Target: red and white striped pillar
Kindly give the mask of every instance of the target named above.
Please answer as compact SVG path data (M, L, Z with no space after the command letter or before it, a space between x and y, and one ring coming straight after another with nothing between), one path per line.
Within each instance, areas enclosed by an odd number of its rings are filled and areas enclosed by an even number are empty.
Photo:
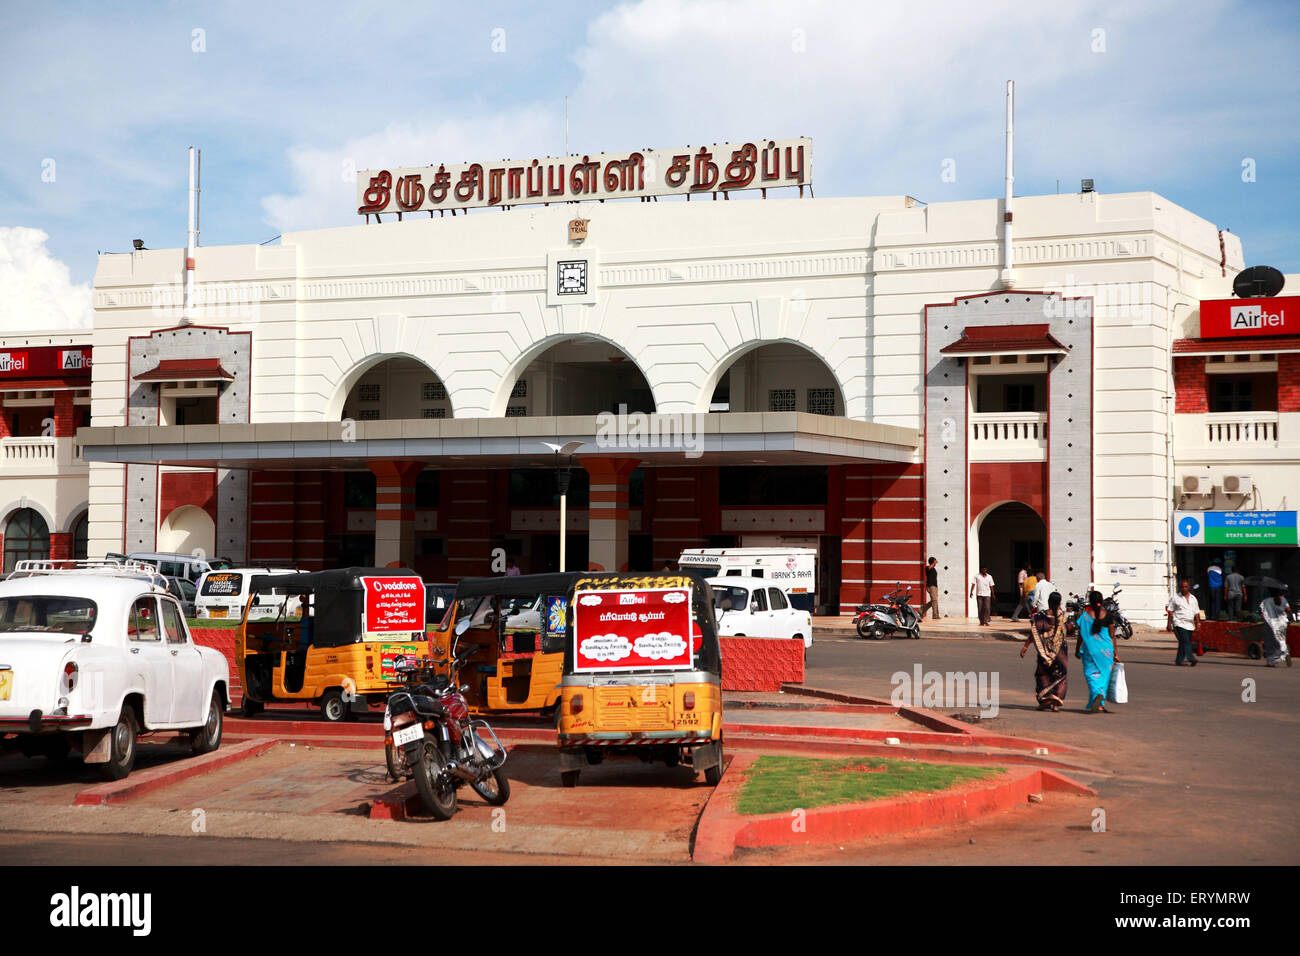
M425 466L422 462L400 461L372 461L367 463L376 480L375 566L380 567L394 567L413 568L415 557L414 517L416 479Z
M628 478L639 464L637 458L585 457L578 459L590 476L589 509L589 570L618 571L626 570L628 562Z

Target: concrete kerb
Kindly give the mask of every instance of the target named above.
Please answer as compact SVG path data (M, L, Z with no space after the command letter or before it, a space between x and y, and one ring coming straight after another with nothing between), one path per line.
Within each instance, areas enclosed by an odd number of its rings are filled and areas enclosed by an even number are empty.
M747 755L736 755L701 815L692 852L693 863L720 864L732 860L738 848L828 845L927 828L952 826L1028 801L1031 795L1052 791L1092 796L1095 791L1053 770L1026 768L1009 769L996 780L937 793L915 794L886 800L806 810L800 828L795 827L790 813L745 816L735 811L736 799L744 783L744 773L758 757Z
M278 739L241 742L204 755L186 758L137 772L123 780L91 786L78 792L73 802L78 806L95 806L124 802L147 793L175 784L195 776L231 765L267 752L279 744Z

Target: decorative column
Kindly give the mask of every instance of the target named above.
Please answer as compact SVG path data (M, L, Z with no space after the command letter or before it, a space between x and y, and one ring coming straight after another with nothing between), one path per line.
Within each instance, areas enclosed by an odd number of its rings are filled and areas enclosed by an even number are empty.
M424 467L424 462L398 461L372 461L367 464L376 477L375 563L377 567L397 567L412 568L414 564L414 511L416 479Z
M637 458L583 457L578 460L590 475L589 520L589 570L619 571L626 570L628 559L628 477L639 464Z

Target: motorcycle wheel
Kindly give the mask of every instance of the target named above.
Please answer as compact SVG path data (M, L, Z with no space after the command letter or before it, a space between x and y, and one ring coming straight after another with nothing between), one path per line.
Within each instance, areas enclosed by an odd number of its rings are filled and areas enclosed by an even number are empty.
M871 633L872 629L869 622L865 619L861 619L856 624L857 635L861 638L867 638L872 636Z
M426 740L422 749L418 752L414 769L415 782L423 804L436 819L442 821L449 820L455 814L457 807L457 797L455 784L448 781L440 786L437 779L443 764L443 758L435 742Z
M1125 640L1131 639L1133 632L1132 626L1129 622L1125 620L1118 626L1117 630L1121 638Z
M391 745L385 744L385 759L388 776L394 782L400 782L403 777L403 773L398 761L396 753Z
M497 768L484 779L472 783L473 790L486 802L492 806L502 806L508 801L510 794L510 787L508 778L502 768Z

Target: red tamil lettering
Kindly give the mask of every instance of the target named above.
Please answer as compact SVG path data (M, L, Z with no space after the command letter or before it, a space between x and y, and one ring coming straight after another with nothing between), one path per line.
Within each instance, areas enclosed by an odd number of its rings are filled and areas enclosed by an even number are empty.
M710 191L716 188L719 176L719 170L717 164L712 161L712 155L705 147L701 147L699 152L695 155L694 172L694 180L690 191Z
M690 154L673 155L672 163L665 175L665 181L668 186L676 188L684 184L690 169Z
M795 179L800 183L804 183L804 147L801 145L797 147L797 167L791 156L792 147L786 147L785 153L786 171L786 179Z
M527 171L527 196L534 197L543 195L544 185L544 175L539 160L534 159ZM536 173L535 182L534 181L534 173Z
M720 187L724 190L742 188L749 185L754 180L758 155L756 145L747 142L741 149L733 152L731 161L726 168L726 180Z
M763 151L762 168L762 179L767 181L780 179L780 150L773 141L769 141ZM769 166L769 155L773 161Z
M551 196L561 196L565 194L565 164L549 164L547 168L547 194ZM556 175L558 169L558 186L556 180Z
M476 198L481 201L483 197L483 167L479 164L473 164L463 171L454 191L456 199L462 202L466 202Z
M420 174L414 174L398 178L396 189L396 197L398 206L405 211L417 210L423 203L425 195L425 189L422 183Z
M429 187L427 194L429 201L435 204L439 204L445 199L450 187L450 176L443 165L440 165L432 183Z
M388 170L383 170L369 180L369 186L363 195L363 205L358 209L358 213L382 212L389 203L391 193L392 177Z
M500 167L489 170L489 194L488 203L491 205L499 203L502 197L502 185L505 173L505 169Z

